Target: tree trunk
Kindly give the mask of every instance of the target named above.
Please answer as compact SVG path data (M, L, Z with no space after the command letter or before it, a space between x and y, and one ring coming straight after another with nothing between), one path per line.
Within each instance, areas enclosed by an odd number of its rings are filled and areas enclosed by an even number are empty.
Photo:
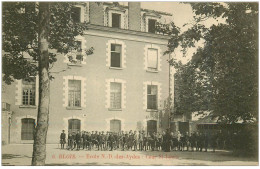
M49 24L50 19L49 8L49 3L47 2L39 2L39 30L38 34L39 52L39 101L37 121L37 125L35 134L34 139L33 150L32 161L32 165L45 165L46 153L46 143L48 126L49 116L50 89L49 74L48 70L49 66L48 42Z

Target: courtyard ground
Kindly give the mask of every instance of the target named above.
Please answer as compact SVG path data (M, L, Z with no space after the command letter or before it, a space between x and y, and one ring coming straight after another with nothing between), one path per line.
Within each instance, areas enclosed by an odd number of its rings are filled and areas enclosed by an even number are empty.
M46 165L92 165L90 166L101 165L258 165L258 159L254 158L234 157L231 153L226 151L206 152L183 152L175 151L171 152L151 151L144 152L136 151L88 151L84 150L76 151L60 150L57 145L51 144L47 144L47 150ZM2 146L2 165L13 165L18 166L31 164L32 150L32 144L14 144Z

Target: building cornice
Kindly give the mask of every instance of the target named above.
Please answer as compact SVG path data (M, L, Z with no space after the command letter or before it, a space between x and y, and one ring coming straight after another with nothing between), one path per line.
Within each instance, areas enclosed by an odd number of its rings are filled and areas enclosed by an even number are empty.
M152 38L165 40L169 40L170 38L170 36L158 34L151 33L145 32L137 31L122 29L115 28L102 26L90 24L88 24L88 29L103 31L114 33L118 33L123 34L139 36Z

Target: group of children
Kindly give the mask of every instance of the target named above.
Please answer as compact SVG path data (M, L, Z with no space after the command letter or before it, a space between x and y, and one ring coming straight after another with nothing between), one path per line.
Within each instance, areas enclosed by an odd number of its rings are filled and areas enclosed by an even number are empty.
M64 144L68 150L78 150L82 149L91 150L98 150L105 151L109 150L111 151L116 150L120 150L124 151L126 150L141 151L145 151L149 150L153 151L157 150L168 151L176 150L183 151L186 149L187 151L191 150L192 151L202 151L203 147L206 152L210 143L214 152L216 147L217 141L216 135L212 135L209 137L208 133L199 132L195 132L191 134L187 133L181 134L179 131L175 133L168 131L160 133L152 132L146 134L144 131L138 131L140 132L130 130L128 133L123 131L119 132L103 132L93 131L91 132L83 131L80 133L79 131L70 133L67 139L64 129L60 136L61 149L64 149Z

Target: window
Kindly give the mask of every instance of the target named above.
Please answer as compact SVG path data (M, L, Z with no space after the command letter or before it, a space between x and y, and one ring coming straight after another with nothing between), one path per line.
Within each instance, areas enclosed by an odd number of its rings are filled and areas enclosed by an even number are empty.
M155 132L157 132L157 121L153 120L149 120L148 122L147 120L147 134L151 134Z
M115 28L121 28L121 14L113 13L112 14L112 27Z
M69 120L68 121L68 133L72 133L75 132L76 133L81 130L81 121L77 119L71 119Z
M147 109L157 110L157 86L155 85L148 85L147 88Z
M115 109L121 109L121 83L111 82L110 85L110 108Z
M75 22L79 22L77 23L81 22L81 8L79 7L73 7L71 10L71 14L72 20Z
M154 19L148 19L148 32L153 33L155 33L156 28L155 30L156 26L156 20Z
M22 132L21 130L21 140L33 140L34 138L35 121L34 119L29 118L25 118L21 120L22 127L21 128Z
M159 50L150 48L149 47L147 56L148 58L148 70L158 70L158 51Z
M68 106L71 107L81 107L81 81L79 80L71 80L67 81L69 82L68 88L69 86L68 99L69 99L68 102Z
M120 69L121 65L121 45L115 44L111 44L111 65L109 66L114 67L119 67Z
M36 91L35 93L36 88L35 86L36 82L36 78L34 77L35 78L31 78L27 80L27 79L22 80L22 104L25 105L35 105L35 97Z

